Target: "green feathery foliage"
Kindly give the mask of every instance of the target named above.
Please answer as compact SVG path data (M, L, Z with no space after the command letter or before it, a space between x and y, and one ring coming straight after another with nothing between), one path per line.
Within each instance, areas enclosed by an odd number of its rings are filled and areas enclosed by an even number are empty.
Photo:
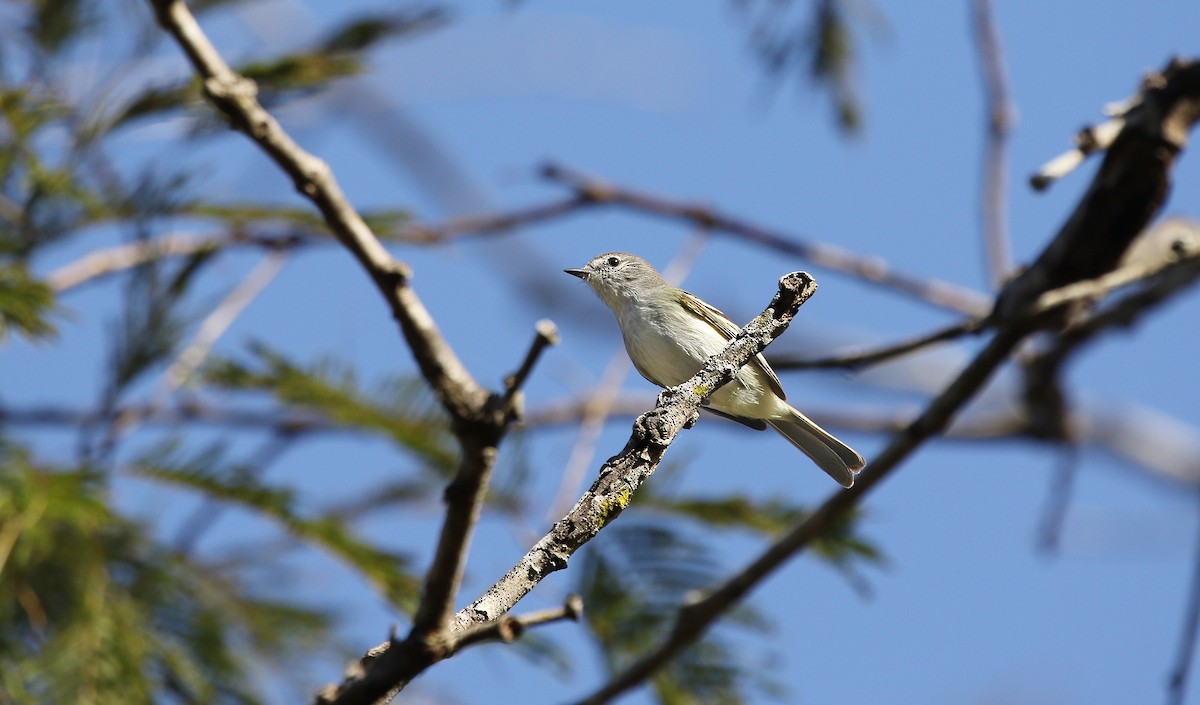
M118 516L109 506L103 478L94 472L46 469L34 465L23 450L0 440L0 701L17 704L78 703L111 704L174 700L191 703L256 703L254 663L286 664L323 646L330 620L324 613L279 601L251 597L237 576L158 546L143 526Z
M801 3L794 0L731 0L732 4L746 17L749 24L749 40L753 52L768 75L777 78L790 74L799 75L828 90L833 100L837 123L847 134L861 131L863 119L861 102L857 94L854 72L858 58L848 0L813 0L809 3ZM800 10L792 12L797 5L805 5ZM861 7L871 8L864 2Z
M388 14L356 17L331 30L309 47L284 56L259 59L234 67L237 72L257 83L259 100L268 108L327 88L338 80L360 74L364 69L367 52L384 40L429 31L444 24L448 18L446 10L437 4ZM102 130L109 131L149 117L162 117L166 114L186 110L194 122L192 135L196 136L220 134L227 126L204 105L199 81L191 78L185 81L145 88L107 118Z
M639 508L646 510L656 510L686 517L710 528L743 529L775 539L808 517L809 510L776 499L757 501L742 495L705 498L668 498L651 492L639 497ZM869 586L860 568L865 564L882 565L887 560L880 550L857 532L857 527L862 515L861 510L855 510L844 517L825 534L814 540L810 547L811 553L839 571L859 592L869 592Z
M398 608L408 611L414 608L419 589L419 580L409 573L408 558L378 548L355 536L346 522L336 515L303 516L297 507L298 500L291 490L270 487L256 479L253 468L223 465L223 448L215 445L189 456L182 453L175 442L168 442L144 454L131 468L138 475L195 491L213 500L234 505L275 521L297 540L321 549L350 565L377 588L382 595Z
M679 608L690 592L709 588L719 581L723 572L713 558L709 545L687 538L676 523L641 520L629 516L610 526L581 552L577 587L587 606L586 621L600 648L606 666L613 674L620 671L666 637ZM770 624L750 606L734 610L722 627L711 632L655 676L651 683L655 695L663 705L682 705L686 703L716 703L730 705L744 702L751 692L775 693L777 688L763 668L743 658L731 643L730 625L755 634L770 630Z
M48 315L54 311L55 298L49 286L30 275L23 265L16 263L0 264L0 343L5 342L12 331L31 339L43 339L53 337L56 328L48 321Z
M320 413L342 426L381 435L422 460L426 467L442 477L448 477L456 466L457 452L444 417L421 381L413 378L395 379L372 385L369 393L360 387L353 370L328 360L303 367L261 342L249 347L254 359L247 364L226 358L213 359L205 368L204 375L207 384L230 391L262 391L272 394L282 405Z

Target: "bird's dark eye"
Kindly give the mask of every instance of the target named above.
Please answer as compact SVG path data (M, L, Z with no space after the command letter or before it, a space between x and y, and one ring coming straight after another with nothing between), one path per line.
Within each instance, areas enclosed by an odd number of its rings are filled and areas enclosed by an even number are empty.
M607 259L607 263L610 267L614 267L620 264L620 260L617 256L612 256Z

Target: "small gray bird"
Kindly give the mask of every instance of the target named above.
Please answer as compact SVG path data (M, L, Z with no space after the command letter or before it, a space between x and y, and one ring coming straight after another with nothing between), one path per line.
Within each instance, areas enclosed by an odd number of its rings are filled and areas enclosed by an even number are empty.
M563 270L584 280L616 316L628 354L638 372L651 383L664 387L679 385L700 370L708 358L722 351L741 329L720 311L685 290L670 286L646 260L628 253L613 252L596 256L584 268ZM733 381L714 392L708 400L708 410L758 430L771 426L844 487L852 486L855 473L865 465L863 457L788 404L779 379L760 354L744 365Z

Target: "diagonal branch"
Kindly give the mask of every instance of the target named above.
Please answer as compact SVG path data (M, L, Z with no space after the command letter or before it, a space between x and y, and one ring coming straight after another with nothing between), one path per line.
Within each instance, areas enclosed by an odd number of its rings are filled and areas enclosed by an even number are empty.
M570 513L527 553L521 562L474 603L457 614L448 631L427 635L416 627L405 641L392 641L372 650L364 660L365 670L333 690L325 689L317 702L341 705L366 705L395 692L428 667L453 654L454 634L468 630L475 624L494 621L502 617L546 575L565 568L571 555L623 511L640 485L651 476L678 433L696 422L701 403L713 392L732 380L740 368L786 329L800 307L816 290L816 282L805 272L795 272L780 278L778 290L767 309L743 329L721 353L710 358L702 369L687 382L660 392L655 408L638 418L625 449L602 466L599 477Z
M547 535L537 542L515 566L480 597L456 616L455 624L459 629L470 623L492 620L505 613L531 590L546 575L565 568L571 555L627 507L637 489L655 470L664 453L679 431L694 424L702 400L732 378L744 362L759 352L785 329L798 308L815 290L816 284L806 273L798 272L782 277L779 290L770 306L756 318L718 355L710 359L703 369L685 383L662 392L654 410L638 418L634 425L634 432L622 452L605 463L593 485Z
M556 345L560 342L559 332L552 320L542 319L537 322L535 326L536 333L535 338L523 362L516 372L506 378L504 382L505 391L504 396L504 402L506 406L511 406L516 396L523 387L533 368L546 348Z
M480 516L487 487L497 454L497 448L509 420L516 417L516 394L544 349L558 342L557 329L551 321L538 321L535 340L519 370L507 381L505 394L491 397L488 404L498 412L473 425L464 419L455 419L456 433L462 446L463 456L456 476L445 492L446 513L433 561L427 573L421 600L414 616L409 641L423 641L431 650L448 649L451 654L454 648L448 643L449 635L445 628L452 613L464 571L471 536Z
M470 375L441 335L430 315L409 285L410 271L406 265L393 259L345 196L327 164L297 145L275 119L258 101L254 82L234 72L215 49L182 0L149 0L159 22L177 41L202 81L205 94L211 103L230 119L233 127L249 136L293 181L296 189L319 209L332 232L363 266L385 298L401 328L420 369L441 402L453 416L463 416L483 407L488 394Z

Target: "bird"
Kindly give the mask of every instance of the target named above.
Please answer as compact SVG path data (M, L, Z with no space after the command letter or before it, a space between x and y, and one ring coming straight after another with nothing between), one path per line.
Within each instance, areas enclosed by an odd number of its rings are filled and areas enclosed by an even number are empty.
M627 252L610 252L593 257L583 268L570 268L563 271L583 280L616 316L627 353L637 371L649 382L664 388L681 384L700 370L710 357L722 351L741 329L722 312L689 292L668 284L647 260ZM856 474L866 463L861 455L788 404L779 379L760 353L743 366L732 381L713 392L706 404L707 410L760 431L771 427L801 451L844 488L852 487Z

